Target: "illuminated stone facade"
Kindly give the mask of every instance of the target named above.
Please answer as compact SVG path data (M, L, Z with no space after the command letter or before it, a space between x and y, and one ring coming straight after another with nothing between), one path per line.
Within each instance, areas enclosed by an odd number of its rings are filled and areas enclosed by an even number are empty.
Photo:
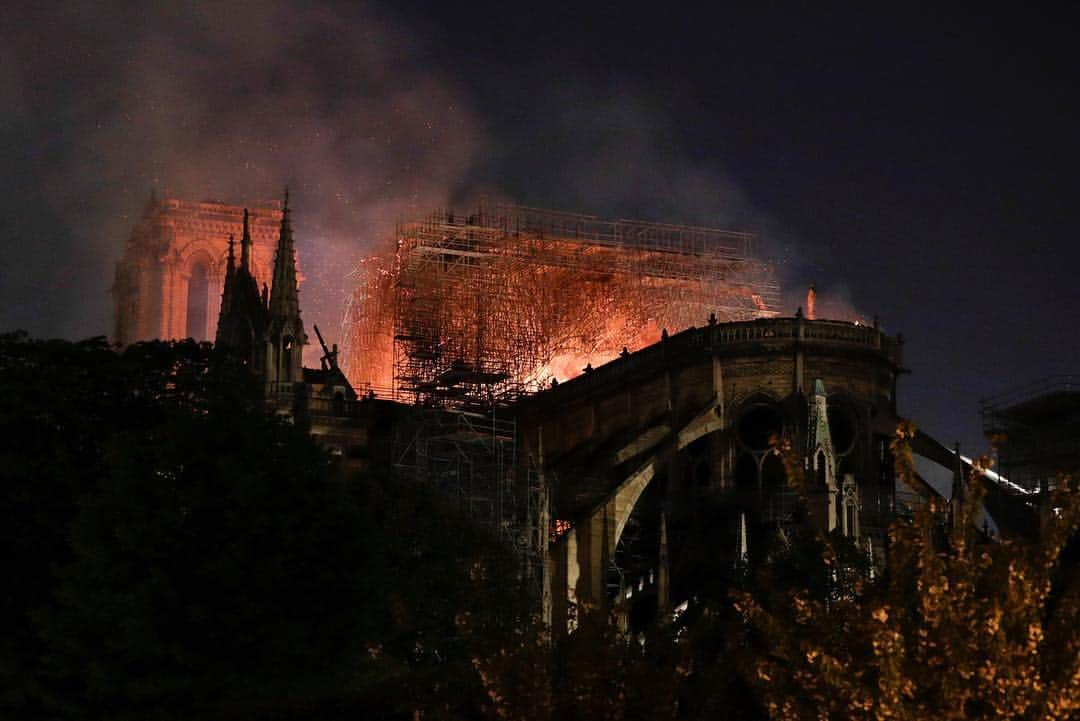
M113 341L123 346L139 340L193 338L201 341L214 340L224 283L228 237L233 234L238 240L242 234L243 207L210 201L196 202L170 198L150 200L127 242L122 259L117 263L112 291L114 302ZM282 213L276 202L250 210L250 229L252 241L251 270L260 286L269 283Z

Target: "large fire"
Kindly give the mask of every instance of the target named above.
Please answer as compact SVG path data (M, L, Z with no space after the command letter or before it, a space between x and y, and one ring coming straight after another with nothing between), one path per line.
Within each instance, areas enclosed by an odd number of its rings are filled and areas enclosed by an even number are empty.
M722 321L776 315L778 289L771 265L752 257L752 236L727 231L624 221L600 221L591 217L502 206L468 217L442 213L400 227L393 251L362 262L343 328L346 372L358 387L417 401L441 403L534 390L555 380L567 380L620 354L656 342L665 329L672 332L703 323L711 315Z

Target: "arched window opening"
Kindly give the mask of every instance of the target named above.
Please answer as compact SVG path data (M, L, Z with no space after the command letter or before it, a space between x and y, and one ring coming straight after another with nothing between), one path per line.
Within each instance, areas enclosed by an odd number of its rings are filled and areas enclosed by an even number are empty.
M783 418L780 412L774 405L758 404L750 407L743 412L739 418L737 425L737 435L740 442L747 448L753 451L763 451L769 449L772 436L779 436L783 430Z
M819 451L815 458L815 468L813 474L814 486L813 490L818 491L825 490L827 482L827 463L825 453Z
M818 451L814 457L814 466L808 474L807 510L810 516L820 528L827 527L828 519L828 505L829 499L827 483L827 457L823 451Z
M624 618L628 628L633 631L643 630L656 622L658 609L657 600L659 578L657 553L660 542L660 516L665 484L662 479L655 479L662 482L654 482L647 487L630 512L606 573L606 586L609 599ZM674 541L674 535L669 526L667 537L669 545Z
M292 370L292 357L293 339L290 335L283 338L282 347L283 349L281 363L284 378L291 378Z
M836 455L843 455L849 453L854 447L857 435L858 425L855 414L850 405L838 399L830 399L828 408L827 417L831 436Z
M208 306L209 274L207 266L204 262L195 262L191 267L188 282L186 327L186 336L198 341L208 340Z

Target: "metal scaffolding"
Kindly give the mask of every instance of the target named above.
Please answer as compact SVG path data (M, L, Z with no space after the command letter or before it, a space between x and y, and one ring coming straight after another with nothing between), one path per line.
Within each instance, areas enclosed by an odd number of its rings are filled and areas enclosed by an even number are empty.
M516 421L495 409L482 413L451 409L416 407L397 428L394 451L395 471L399 478L434 484L472 522L503 542L515 555L522 587L538 599L541 591L543 554L541 511L544 503L542 486L532 466L518 468ZM519 476L525 476L526 483L519 482Z
M440 211L421 221L399 225L394 252L369 260L358 269L358 284L347 310L343 332L346 371L358 388L429 406L484 407L512 399L556 378L573 377L588 363L597 364L614 358L624 347L632 351L658 340L663 328L672 332L703 323L713 313L721 322L775 316L779 305L779 288L772 266L754 257L752 234L696 227L617 220L498 204L468 216Z

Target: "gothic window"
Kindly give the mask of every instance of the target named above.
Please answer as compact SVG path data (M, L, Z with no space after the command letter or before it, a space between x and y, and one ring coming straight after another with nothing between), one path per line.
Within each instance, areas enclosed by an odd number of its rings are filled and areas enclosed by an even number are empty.
M287 378L291 377L292 371L292 358L293 338L290 336L285 336L282 343L283 350L282 357L282 363L283 377Z
M208 340L208 313L209 273L206 263L199 261L192 264L188 281L186 331L186 336L198 341Z
M761 403L752 405L742 412L736 426L738 439L742 445L752 451L760 452L769 449L771 440L774 435L779 436L783 430L783 419L779 410L772 404Z
M820 491L826 489L827 477L827 462L824 452L818 452L815 458L815 463L816 467L813 472L814 486L814 490Z
M858 424L855 413L849 401L841 396L831 396L828 401L828 411L827 415L831 438L837 456L847 454L854 448L858 431Z

